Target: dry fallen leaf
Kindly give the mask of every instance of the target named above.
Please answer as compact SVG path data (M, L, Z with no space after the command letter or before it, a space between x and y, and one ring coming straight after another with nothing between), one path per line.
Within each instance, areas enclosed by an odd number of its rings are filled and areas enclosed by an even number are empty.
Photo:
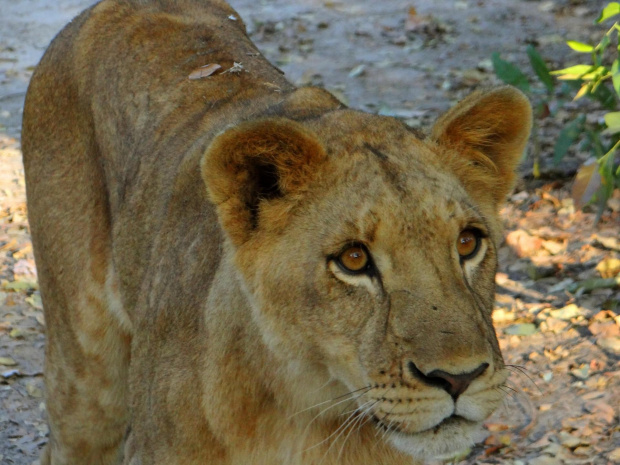
M528 460L528 465L563 465L563 461L558 458L546 455L541 456L533 459L529 461Z
M565 431L561 431L559 434L559 439L561 444L566 448L573 449L585 443L581 439L576 437Z
M493 311L492 317L494 323L503 323L516 320L516 314L513 312L502 308L498 308Z
M602 278L613 278L620 273L620 259L611 257L603 260L596 266L596 269L600 274Z
M541 249L543 242L543 240L537 237L533 237L523 230L517 230L509 233L506 237L506 243L511 247L512 247L519 257L527 257L533 255Z
M615 412L613 407L603 401L599 400L593 400L585 403L584 408L589 412L595 415L596 419L597 420L604 423L609 425L613 423L615 418Z
M36 398L42 398L43 396L43 391L33 383L29 383L27 384L26 385L26 390L31 397Z
M530 323L520 323L518 324L514 324L504 329L504 333L509 335L526 336L530 335L535 334L538 330L534 324Z
M245 71L245 69L242 63L238 62L233 62L233 66L222 72L222 74L228 73L233 74L239 74L243 71Z
M607 338L600 338L596 340L596 344L608 351L620 356L620 337L609 337Z
M550 311L550 316L557 319L568 321L581 315L581 312L578 306L574 304L570 304L560 309Z
M15 328L10 331L9 336L14 339L19 339L23 338L26 334L26 331L23 330L18 328Z
M620 327L613 321L601 322L595 322L589 325L588 328L593 335L600 337L616 337L620 336Z
M9 366L13 366L17 365L17 362L11 358L7 357L0 357L0 365Z
M590 202L590 201L601 185L601 176L598 169L599 167L595 160L591 161L589 160L580 167L575 178L571 194L575 204L575 208L579 209Z
M417 9L413 6L409 8L405 26L406 31L410 32L414 32L424 28L432 24L432 16L422 16L417 14Z
M41 297L39 293L33 293L30 297L29 297L24 300L36 309L41 310L43 309L43 307Z
M220 64L207 64L191 72L188 77L191 80L195 80L203 78L210 76L217 71L222 68Z
M608 459L613 462L620 462L620 447L618 447L610 452L608 456Z
M569 325L569 323L563 320L551 317L541 322L540 327L541 331L546 332L552 332L558 334L565 330Z

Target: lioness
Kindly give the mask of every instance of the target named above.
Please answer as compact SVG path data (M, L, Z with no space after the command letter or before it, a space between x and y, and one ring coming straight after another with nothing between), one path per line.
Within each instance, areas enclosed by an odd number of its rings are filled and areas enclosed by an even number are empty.
M530 105L521 93L508 87L471 95L442 117L425 138L396 120L347 109L325 90L293 87L254 47L235 11L221 0L104 0L75 19L56 37L35 72L27 96L23 127L23 147L30 220L47 326L46 377L50 439L42 457L42 464L397 465L453 454L468 446L480 425L502 401L507 376L491 320L500 223L497 212L510 187L531 126ZM188 79L208 64L212 65L201 79Z

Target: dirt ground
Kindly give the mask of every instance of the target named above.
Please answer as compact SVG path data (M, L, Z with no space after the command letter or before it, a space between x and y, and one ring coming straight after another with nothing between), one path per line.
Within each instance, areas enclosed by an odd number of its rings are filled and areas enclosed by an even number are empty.
M495 319L506 362L512 366L511 388L505 406L487 422L487 437L464 458L464 463L529 465L597 464L620 463L620 290L615 286L591 290L578 288L592 279L617 277L620 264L620 192L615 193L597 226L592 212L576 211L569 193L572 175L587 155L574 149L558 169L550 164L551 146L567 116L563 111L546 123L541 134L542 180L531 180L531 159L523 162L523 178L503 212L506 224L506 242L501 250ZM494 51L526 68L525 45L536 44L553 69L569 63L573 56L563 40L594 41L599 33L593 22L604 2L597 0L433 0L355 0L232 0L261 51L296 84L324 86L352 107L398 117L415 127L426 127L446 108L473 89L498 83L492 72L490 58ZM91 0L4 0L0 2L0 464L38 464L38 452L47 440L42 371L45 327L27 223L23 173L19 139L24 95L32 70L52 37Z

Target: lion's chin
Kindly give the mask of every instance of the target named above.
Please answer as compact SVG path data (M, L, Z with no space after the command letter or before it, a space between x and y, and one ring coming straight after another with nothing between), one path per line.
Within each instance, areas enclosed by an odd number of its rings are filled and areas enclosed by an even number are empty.
M470 421L460 417L453 416L444 420L436 426L430 429L417 433L394 432L389 435L389 439L395 448L417 459L426 460L449 459L461 453L482 438L482 423Z

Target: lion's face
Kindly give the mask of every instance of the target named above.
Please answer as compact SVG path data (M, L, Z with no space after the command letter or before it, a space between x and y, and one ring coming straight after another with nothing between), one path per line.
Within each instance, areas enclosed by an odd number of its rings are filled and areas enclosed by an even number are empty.
M463 154L468 148L448 147L440 134L424 142L394 120L345 111L326 115L301 129L297 123L270 121L245 133L253 143L268 131L270 142L261 141L254 149L268 155L289 150L293 157L270 164L260 157L259 167L225 162L234 184L213 186L217 181L205 174L225 230L244 223L251 231L239 236L231 235L235 259L266 343L280 359L301 361L324 371L358 407L358 425L372 421L397 448L417 457L435 457L452 454L468 446L481 423L502 402L506 373L491 320L497 258L496 247L500 233L497 215L498 201L507 191L512 175L502 176L503 165L491 170L480 161L479 143L475 153ZM248 149L247 141L240 149L238 132L228 140L220 135L228 152ZM239 193L239 185L260 178L250 189L260 192L254 201L248 191ZM510 160L510 174L524 142ZM522 102L514 91L505 91L512 101ZM454 121L443 122L453 137ZM302 167L294 167L294 159L306 159ZM281 135L290 131L300 131L290 139ZM211 160L224 149L216 145ZM526 115L523 132L528 131L527 110L521 110ZM467 183L476 177L477 186Z

